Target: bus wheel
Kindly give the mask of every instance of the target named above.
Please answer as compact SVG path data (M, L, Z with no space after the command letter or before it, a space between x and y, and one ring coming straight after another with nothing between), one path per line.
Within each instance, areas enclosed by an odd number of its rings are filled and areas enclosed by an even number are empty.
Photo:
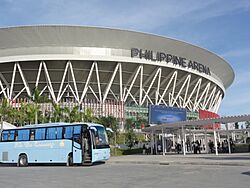
M67 160L67 166L73 166L73 158L72 154L69 154Z
M18 163L17 165L20 167L23 167L28 166L28 160L26 155L23 154L19 156Z

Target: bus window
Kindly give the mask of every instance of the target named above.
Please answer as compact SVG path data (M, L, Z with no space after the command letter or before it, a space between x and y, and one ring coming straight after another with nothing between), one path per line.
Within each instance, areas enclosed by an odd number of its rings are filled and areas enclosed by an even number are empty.
M69 139L71 139L73 136L73 127L65 127L65 129L64 138Z
M30 131L30 139L32 142L35 138L35 130L34 129Z
M11 131L9 131L9 136L8 140L10 141L14 141L15 139L15 131L13 130Z
M62 139L62 127L57 127L56 130L56 139Z
M9 135L8 131L4 131L2 132L2 136L1 140L4 141L8 141L8 133Z
M40 129L36 129L35 132L35 140L44 140L45 138L45 133L46 129L44 128L38 128Z
M74 134L81 134L81 126L74 126Z
M29 139L29 134L30 130L26 129L28 130L18 130L18 139L16 140L21 141L28 141Z
M56 139L56 128L47 128L46 140L47 139L51 139L49 140L53 139Z

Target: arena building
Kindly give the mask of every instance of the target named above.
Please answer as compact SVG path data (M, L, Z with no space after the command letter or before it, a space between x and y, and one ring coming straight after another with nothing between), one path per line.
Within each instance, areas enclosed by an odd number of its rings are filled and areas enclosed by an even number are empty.
M32 95L32 90L37 87L44 94L48 95L54 102L59 103L69 102L78 105L82 108L92 107L97 115L112 115L122 119L140 114L147 116L147 105L152 104L163 104L167 106L173 106L187 108L190 117L200 109L217 112L227 89L232 83L234 79L234 73L232 68L224 59L209 51L185 42L156 35L124 30L105 28L73 26L26 26L22 27L0 28L0 92L2 98L7 98L14 103L18 103L23 99Z

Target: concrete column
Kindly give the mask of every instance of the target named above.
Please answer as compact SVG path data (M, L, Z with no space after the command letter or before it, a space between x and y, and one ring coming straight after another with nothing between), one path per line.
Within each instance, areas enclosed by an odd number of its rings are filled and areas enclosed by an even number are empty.
M183 154L185 157L186 153L185 140L185 135L184 128L182 125L182 136L183 150Z
M227 135L228 149L229 154L231 154L231 150L230 139L228 128L228 124L226 122L226 129Z
M221 142L220 135L219 131L218 133L217 131L218 135L218 141Z
M193 132L193 140L195 143L196 139L195 132ZM194 129L195 131L195 128Z
M208 153L208 147L207 134L207 129L205 129L205 143L206 153Z
M213 124L214 136L214 141L215 145L214 143L215 147L215 154L218 155L218 149L217 142L217 138L216 131L214 126Z
M162 131L162 151L164 157L165 155L165 135L163 131L163 128Z
M152 131L151 133L151 145L150 143L151 150L151 154L153 154L153 150L154 142L154 135Z
M175 149L176 151L175 144L175 136L173 131L172 135L173 141L172 139L173 145L173 146ZM177 138L176 140L178 140ZM176 137L177 137L177 136L176 135Z
M158 139L157 141L158 136L156 134L155 138L154 147L156 156L158 153L158 149L157 144L158 146Z

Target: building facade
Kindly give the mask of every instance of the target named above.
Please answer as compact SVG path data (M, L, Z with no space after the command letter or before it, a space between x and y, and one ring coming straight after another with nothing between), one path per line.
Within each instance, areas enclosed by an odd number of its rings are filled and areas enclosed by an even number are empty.
M111 115L122 118L126 116L137 116L133 113L142 113L147 114L147 105L152 104L160 104L186 108L192 116L192 112L196 112L200 109L217 112L227 89L232 83L234 79L234 73L232 67L220 57L206 50L188 43L155 35L123 30L104 28L73 26L27 26L23 27L0 28L0 90L1 98L6 98L15 103L19 103L21 99L31 96L33 88L38 88L41 93L47 95L56 103L71 103L79 105L83 109L87 107L93 108L98 115Z

